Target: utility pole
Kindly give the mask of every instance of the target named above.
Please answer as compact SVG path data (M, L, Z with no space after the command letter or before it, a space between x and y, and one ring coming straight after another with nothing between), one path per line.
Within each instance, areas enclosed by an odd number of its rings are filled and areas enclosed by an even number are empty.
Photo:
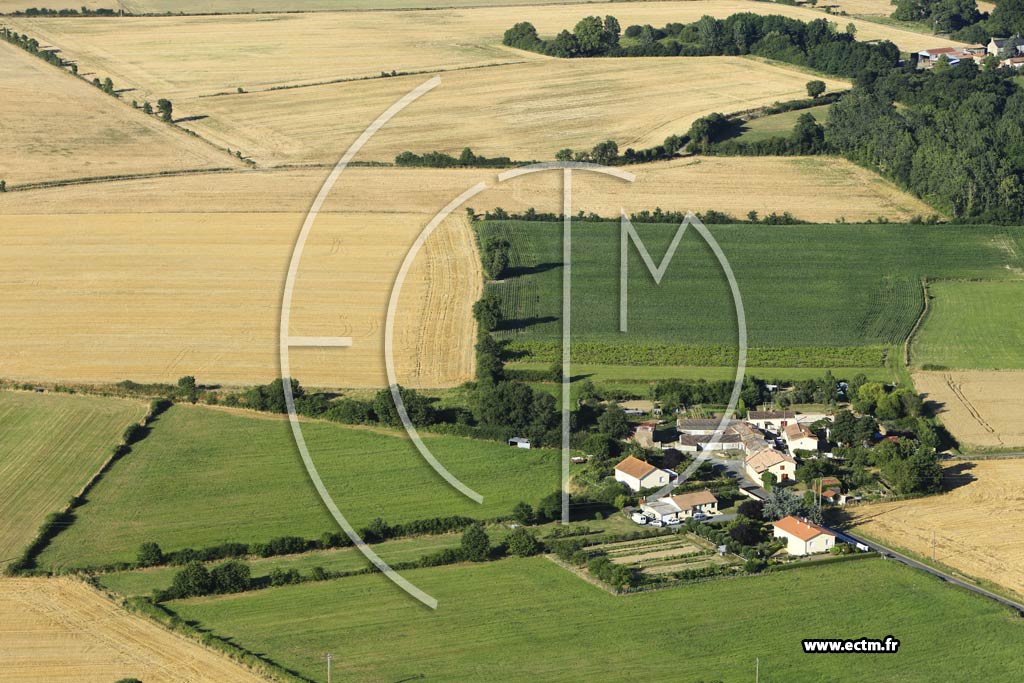
M332 656L331 652L326 654L327 668L327 683L331 683L331 670Z
M757 657L756 660L755 679L755 683L759 683L759 657Z
M936 533L933 528L932 545L932 554L933 564L936 560Z

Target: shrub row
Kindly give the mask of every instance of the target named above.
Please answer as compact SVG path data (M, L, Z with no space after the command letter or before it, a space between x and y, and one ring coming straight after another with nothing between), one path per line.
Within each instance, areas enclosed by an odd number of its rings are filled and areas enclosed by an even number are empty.
M728 366L736 363L736 348L726 345L695 345L655 343L625 345L599 342L580 342L572 344L572 359L573 363L635 366L670 365L695 366ZM747 365L751 367L884 367L886 348L882 346L860 346L856 347L749 347L747 354ZM510 341L506 348L509 356L520 360L549 363L561 359L561 343L556 341Z

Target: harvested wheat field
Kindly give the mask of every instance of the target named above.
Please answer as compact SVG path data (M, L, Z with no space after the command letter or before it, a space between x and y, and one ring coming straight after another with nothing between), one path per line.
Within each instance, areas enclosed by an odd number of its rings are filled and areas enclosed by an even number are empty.
M6 216L1 259L6 275L0 287L4 321L3 347L20 351L4 363L5 376L82 382L167 381L192 373L203 381L230 384L266 382L278 375L278 322L284 278L303 214L119 214L85 215L62 221L40 216ZM306 384L325 386L383 386L383 330L386 302L402 259L428 218L421 214L322 214L306 247L293 299L292 334L300 336L352 336L354 347L323 350L295 349L292 355L292 372ZM445 386L463 382L472 375L472 305L483 288L472 234L463 216L438 229L407 279L397 320L396 359L400 381L411 386Z
M149 683L265 683L266 679L221 655L174 634L141 617L130 614L84 583L71 579L0 579L0 683L108 683L123 678L136 678Z
M421 11L366 11L268 15L137 17L106 21L86 19L10 19L12 26L62 49L67 57L78 61L83 71L95 71L136 89L142 97L170 97L183 115L203 115L206 101L198 96L282 86L379 75L383 71L431 71L524 61L550 61L540 55L509 49L500 44L504 31L519 21L532 21L542 36L550 37L588 15L615 15L623 26L649 23L659 26L669 22L692 22L707 14L722 18L740 12L782 15L809 21L822 18L822 12L788 5L740 0L693 0L678 2L647 2L499 7ZM889 39L905 51L962 43L876 23L840 17L839 22L857 24L859 40ZM386 48L386 62L377 56Z
M22 184L77 178L242 166L226 153L116 101L93 86L5 42L0 42L0 149L0 179L6 180L9 188Z
M965 449L975 448L996 449L1024 447L1024 406L1019 399L1024 395L1024 372L1020 371L978 371L915 372L912 377L917 390L925 395L925 400L937 404L937 412L943 423L957 439Z
M668 210L718 210L742 217L753 209L762 214L787 211L804 220L829 223L842 216L850 223L883 217L898 223L917 215L930 215L934 210L882 178L843 159L826 157L704 157L622 167L637 176L634 184L585 172L574 174L574 208L609 216L658 207ZM75 220L69 216L101 212L124 213L300 213L307 210L329 171L325 168L227 173L142 179L0 195L0 214L51 215L54 226ZM494 169L416 169L353 167L345 171L321 212L416 213L430 216L468 188L483 180L491 188L468 202L479 212L500 206L508 210L562 211L562 180L558 171L536 174L499 184Z
M1024 458L955 463L945 467L946 485L953 489L942 495L906 501L865 505L849 508L854 517L855 528L881 540L928 557L932 556L932 536L934 531L936 560L960 570L967 576L993 582L1024 596L1024 547L1020 542L1024 529Z
M0 0L0 14L5 14L17 11L23 11L29 8L42 6L54 10L70 9L79 10L83 7L93 10L100 9L117 9L120 3L116 0L45 0L45 2L35 2L31 0Z
M738 56L672 59L658 58L571 60L551 60L442 74L441 85L407 108L362 150L361 159L390 162L402 151L426 152L436 150L456 155L467 146L483 156L506 156L519 160L551 160L560 148L588 149L606 139L616 140L620 149L658 146L668 135L686 133L695 119L713 112L733 112L806 96L806 73ZM374 118L428 77L419 75L207 99L201 104L206 117L183 125L221 146L238 149L262 165L333 163L341 150L354 141ZM831 90L849 88L846 81L831 79L826 82Z

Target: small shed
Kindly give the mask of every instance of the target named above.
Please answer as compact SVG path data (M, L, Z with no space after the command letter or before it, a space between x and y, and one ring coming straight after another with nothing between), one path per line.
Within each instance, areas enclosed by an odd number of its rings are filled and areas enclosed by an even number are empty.
M525 449L531 449L531 443L529 439L521 437L513 437L508 440L508 445L511 447L515 447Z

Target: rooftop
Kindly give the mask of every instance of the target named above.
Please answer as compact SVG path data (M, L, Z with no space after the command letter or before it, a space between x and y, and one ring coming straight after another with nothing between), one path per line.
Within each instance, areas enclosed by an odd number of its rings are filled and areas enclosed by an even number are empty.
M786 533L796 537L803 541L807 541L819 535L823 535L835 536L835 534L827 529L811 522L805 519L792 516L788 516L773 523L773 527L781 530Z

